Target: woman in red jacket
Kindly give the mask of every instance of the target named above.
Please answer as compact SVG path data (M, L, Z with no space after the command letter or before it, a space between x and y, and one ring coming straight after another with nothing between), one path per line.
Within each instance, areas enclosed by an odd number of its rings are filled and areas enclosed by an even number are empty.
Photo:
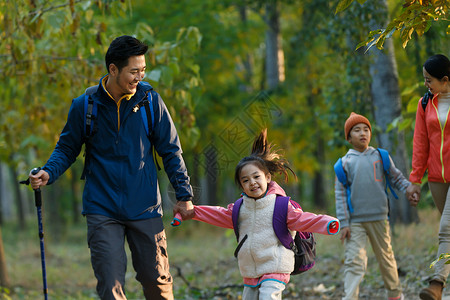
M425 63L423 67L424 84L430 92L419 100L416 117L413 145L412 171L410 175L410 181L415 184L415 191L420 195L420 184L426 170L428 170L428 183L435 204L441 214L439 238L438 256L443 253L450 253L450 199L450 192L450 110L450 61L445 55L432 55ZM421 290L420 299L433 300L442 299L442 291L450 271L450 265L443 264L446 261L440 261L435 267L429 286ZM418 204L414 201L413 205Z

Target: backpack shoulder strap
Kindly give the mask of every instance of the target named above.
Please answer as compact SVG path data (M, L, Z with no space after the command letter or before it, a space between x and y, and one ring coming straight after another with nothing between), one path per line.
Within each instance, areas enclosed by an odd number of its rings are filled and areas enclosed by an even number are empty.
M85 134L88 139L91 135L93 130L93 124L95 117L96 119L97 111L97 103L92 99L91 95L95 93L98 89L99 85L95 85L90 87L85 90L84 113L85 122L84 123Z
M385 189L387 195L387 188L389 187L390 190L395 199L398 199L398 197L392 187L390 183L389 176L388 178L390 167L390 161L389 152L386 150L381 148L377 148L382 160L383 168L385 176L386 183L386 187Z
M141 116L146 133L152 144L152 151L154 159L156 165L158 170L161 170L157 157L155 148L152 140L153 136L153 131L155 120L155 116L153 104L154 100L156 101L158 98L158 96L152 88L146 92L146 96L143 101L142 101L135 106L135 108L140 110ZM141 81L140 84L144 84ZM150 86L149 84L146 85Z
M389 154L387 150L381 148L377 148L377 149L380 154L382 161L383 165L383 169L386 174L389 174L390 166L390 161Z
M345 172L343 168L342 159L343 158L339 158L335 164L334 166L334 170L337 177L340 182L345 186L347 186L347 177Z
M94 131L94 122L96 118L97 114L97 102L94 101L91 96L93 94L97 91L99 86L95 85L90 87L85 90L84 103L84 112L83 116L84 120L84 130L85 136L84 140L85 146L85 153L84 151L85 160L82 174L80 179L84 180L86 175L86 171L87 161L89 158L88 154L89 150L89 147L87 142L90 138Z
M429 101L430 100L435 96L429 91L427 91L422 98L421 102L422 108L425 111L427 105Z
M232 219L233 227L237 241L239 242L239 227L238 220L240 208L242 204L243 200L243 198L239 198L234 204L232 212Z
M140 107L140 110L144 126L148 137L151 138L153 127L154 129L154 119L153 98L153 90L150 90L147 95L147 99L143 102L143 106Z
M292 249L294 245L294 241L291 235L287 226L287 221L288 205L290 201L290 197L278 196L276 198L274 211L273 216L273 228L276 235L280 241L283 246L288 249Z
M350 213L354 212L351 202L351 194L350 185L349 187L347 176L343 167L342 158L339 158L335 164L334 169L336 176L346 189L347 199L347 205Z

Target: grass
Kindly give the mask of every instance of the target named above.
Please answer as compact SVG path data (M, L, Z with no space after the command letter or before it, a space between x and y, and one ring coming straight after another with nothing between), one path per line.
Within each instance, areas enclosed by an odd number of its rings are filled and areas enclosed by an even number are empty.
M242 291L242 282L233 253L236 245L233 231L213 227L196 221L186 221L181 226L174 228L169 225L170 221L168 215L165 220L168 242L171 271L174 278L174 289L175 299L239 299ZM95 290L96 281L90 263L89 251L86 240L86 224L72 225L64 237L56 241L49 232L45 236L47 275L49 299L98 299ZM434 260L437 247L437 237L439 216L435 209L419 210L421 223L407 226L396 225L393 246L401 274L401 278L406 299L417 299L418 291L425 285L426 277L432 273L428 266ZM12 286L0 299L42 299L42 279L39 241L36 224L30 221L27 231L17 231L15 224L6 224L2 229L7 268ZM343 258L344 248L338 237L316 235L317 245L317 258L316 267L304 274L293 276L284 294L284 299L338 299L342 298ZM376 260L368 246L369 258L368 272L361 286L360 299L386 299ZM128 299L143 299L140 286L134 278L135 275L130 261L127 273L126 291ZM44 228L51 227L52 223L46 223Z

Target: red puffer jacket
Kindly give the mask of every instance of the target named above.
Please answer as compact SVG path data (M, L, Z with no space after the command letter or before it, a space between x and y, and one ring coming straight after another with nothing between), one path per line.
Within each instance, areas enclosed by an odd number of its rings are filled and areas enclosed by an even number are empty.
M450 182L450 127L448 114L444 125L442 127L439 118L438 105L439 93L433 97L424 110L420 98L417 109L413 145L412 171L410 175L410 181L414 183L420 183L425 172L428 168L428 180L434 182Z

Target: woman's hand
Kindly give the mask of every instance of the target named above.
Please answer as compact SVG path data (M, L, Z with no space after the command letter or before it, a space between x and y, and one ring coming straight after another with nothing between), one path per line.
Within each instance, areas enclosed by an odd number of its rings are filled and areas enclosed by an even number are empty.
M421 189L420 185L419 184L411 183L406 190L406 197L407 197L409 201L411 206L416 207L420 199Z

